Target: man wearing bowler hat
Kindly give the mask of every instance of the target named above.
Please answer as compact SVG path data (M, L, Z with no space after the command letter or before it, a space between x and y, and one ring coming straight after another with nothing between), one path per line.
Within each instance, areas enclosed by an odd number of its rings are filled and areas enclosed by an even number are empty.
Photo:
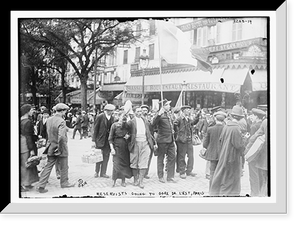
M103 161L99 162L96 163L94 176L95 178L99 177L99 171L100 173L100 177L106 178L110 178L109 177L106 173L111 149L108 140L109 135L111 126L114 122L114 117L112 116L115 109L115 106L111 104L106 104L104 108L104 112L98 115L94 123L94 133L92 139L93 142L95 142L95 146L97 149L101 149L103 154ZM101 166L101 171L100 169Z
M175 171L175 167L176 155L174 135L174 126L170 112L170 103L172 102L165 99L161 103L161 108L158 113L153 120L153 127L157 127L158 133L157 131L157 136L156 141L158 146L157 167L157 172L160 183L165 183L164 174L164 159L167 155L167 182L176 183L174 179Z
M194 163L194 153L192 141L193 132L193 126L198 123L199 119L200 112L199 111L194 120L190 120L191 111L190 113L191 107L191 106L186 105L181 107L182 115L175 120L174 123L174 129L176 134L177 150L177 168L179 172L181 178L184 179L188 176L194 177L198 174L192 172ZM187 164L185 159L186 158L187 155Z
M39 182L37 185L37 189L40 193L44 193L48 191L45 187L48 181L51 171L53 167L58 160L60 168L60 184L62 188L67 188L76 186L74 184L70 184L68 180L68 148L67 141L68 143L66 121L65 123L64 117L69 107L63 103L58 103L55 107L56 113L51 117L47 120L46 127L47 127L48 143L44 152L47 153L47 163L42 172L40 176Z
M242 169L241 160L242 162L241 156L243 156L244 150L244 145L241 130L238 123L239 120L244 117L242 107L237 105L232 108L231 115L232 119L227 122L222 131L220 137L220 154L219 159L211 184L210 191L210 195L215 196L239 196L241 189L241 167Z

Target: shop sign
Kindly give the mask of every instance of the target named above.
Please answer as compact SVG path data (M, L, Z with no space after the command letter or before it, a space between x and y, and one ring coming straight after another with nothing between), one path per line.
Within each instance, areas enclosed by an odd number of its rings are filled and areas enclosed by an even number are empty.
M181 25L178 25L177 27L184 32L193 30L199 28L199 27L210 26L216 25L219 22L224 22L228 20L232 20L232 18L205 18L207 19L202 19L196 20L192 22Z
M210 46L205 48L210 52L214 52L225 51L235 49L239 49L248 47L254 44L262 45L266 46L266 42L261 39L263 38L254 38L256 39L252 39L240 41L229 43L218 45Z
M70 97L70 103L75 104L81 104L81 94L80 93L76 95Z
M71 105L72 104L81 104L81 95L80 91L78 94L78 91L73 91L75 92L71 92L67 94L67 97L69 97ZM87 97L94 91L87 90Z
M204 82L201 82L197 83L188 83L186 86L186 91L215 91L228 92L232 93L241 91L240 90L240 86L241 85L220 83L208 82L202 83ZM166 85L162 85L162 90L165 91L181 91L184 85L180 84L168 84ZM145 88L145 92L160 92L161 90L161 86L159 85L146 85ZM143 86L139 85L134 85L136 86L126 86L127 93L128 92L141 92Z
M127 101L127 100L131 100L133 102L141 102L142 98L142 94L140 93L126 93L128 92L124 93L122 101L123 103ZM148 101L149 96L150 95L146 94L144 96L144 101Z

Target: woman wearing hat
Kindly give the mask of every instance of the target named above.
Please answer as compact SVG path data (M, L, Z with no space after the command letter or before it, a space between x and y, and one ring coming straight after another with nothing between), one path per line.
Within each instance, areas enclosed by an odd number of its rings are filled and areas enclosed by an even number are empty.
M242 108L239 106L234 106L231 113L232 120L228 121L224 127L220 136L220 154L218 163L212 180L211 185L210 195L215 196L239 196L241 189L241 157L244 151L244 145L242 136L240 128L238 122L242 117L244 117Z
M112 172L113 187L115 186L117 178L122 180L121 186L126 187L125 178L129 178L128 179L132 177L132 170L130 167L130 156L128 148L128 144L127 140L129 132L125 125L126 119L126 117L124 120L122 112L118 112L118 113L114 115L116 120L116 122L112 124L110 131L110 133L108 139L113 157L113 174Z
M38 174L37 167L35 166L28 168L26 168L25 163L31 155L32 156L33 156L37 154L37 148L35 142L37 141L37 137L34 133L34 126L32 122L32 121L28 118L32 116L33 112L32 106L29 104L25 104L20 109L21 113L20 132L20 143L21 147L20 151L21 183L21 190L22 192L27 191L33 187L31 184L36 183L39 179Z

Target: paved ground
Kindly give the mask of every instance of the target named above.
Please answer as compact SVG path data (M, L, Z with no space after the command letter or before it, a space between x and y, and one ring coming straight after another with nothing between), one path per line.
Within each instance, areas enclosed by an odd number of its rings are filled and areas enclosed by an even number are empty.
M78 133L75 139L71 139L72 129L69 132L69 181L72 183L76 182L76 186L72 188L61 188L58 179L56 179L55 168L52 171L47 186L48 192L44 194L38 193L34 188L27 192L22 192L21 197L40 198L49 198L65 196L72 197L98 197L121 198L130 198L134 197L141 198L154 197L152 198L169 197L199 197L208 196L208 185L209 181L205 177L206 161L198 156L201 145L197 146L194 146L194 155L195 159L193 172L197 173L197 177L188 177L185 179L180 179L178 172L175 176L176 183L163 183L159 182L156 172L156 157L153 157L149 172L150 179L144 179L145 188L142 189L133 185L133 178L126 180L127 186L122 188L120 180L117 181L116 187L112 188L112 182L111 178L107 179L103 178L94 178L94 164L86 164L81 161L81 157L84 152L90 150L92 143L91 138L79 140ZM249 176L247 162L244 169L245 171L242 178L242 190L241 195L244 196L250 193ZM112 172L112 157L110 157L107 174L111 176ZM80 188L78 183L82 181L87 183Z

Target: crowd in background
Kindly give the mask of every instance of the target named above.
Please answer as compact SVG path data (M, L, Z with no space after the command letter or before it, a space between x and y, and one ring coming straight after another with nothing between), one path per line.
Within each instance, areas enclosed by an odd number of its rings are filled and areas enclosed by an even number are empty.
M198 174L193 172L194 160L194 154L193 145L203 144L203 148L199 155L207 160L206 177L209 181L209 192L211 196L239 196L241 189L241 179L245 162L245 156L259 135L265 135L266 141L259 155L255 159L248 163L251 192L251 196L267 196L268 187L267 112L256 108L249 111L242 107L239 103L231 109L226 110L221 107L217 107L210 109L194 109L189 106L176 107L172 108L169 100L164 100L161 104L161 109L155 111L146 105L133 107L129 112L124 110L124 106L116 109L114 105L108 103L101 112L96 113L92 110L83 111L78 108L70 108L66 105L59 105L50 110L42 107L38 110L28 104L21 107L21 145L22 163L31 156L38 154L35 143L42 139L49 140L49 128L47 122L51 117L63 111L61 115L67 130L73 130L72 139L76 139L78 131L80 140L91 137L97 149L101 149L103 153L103 161L96 163L94 176L107 178L106 169L110 154L113 154L113 187L116 186L116 179L122 179L122 186L126 186L125 178L134 177L134 185L144 189L144 179L149 179L148 172L153 156L157 156L157 175L160 183L177 183L174 178L175 172L179 173L180 178L194 177ZM21 190L26 191L33 187L30 185L37 181L37 170L27 169L21 164ZM57 178L61 178L61 170L62 160L67 165L65 159L52 159L51 168L55 165ZM61 186L68 187L74 186L67 182L67 173L64 173L64 181ZM44 183L39 189L40 192L46 192ZM163 178L166 171L167 179ZM24 119L28 119L24 125Z

